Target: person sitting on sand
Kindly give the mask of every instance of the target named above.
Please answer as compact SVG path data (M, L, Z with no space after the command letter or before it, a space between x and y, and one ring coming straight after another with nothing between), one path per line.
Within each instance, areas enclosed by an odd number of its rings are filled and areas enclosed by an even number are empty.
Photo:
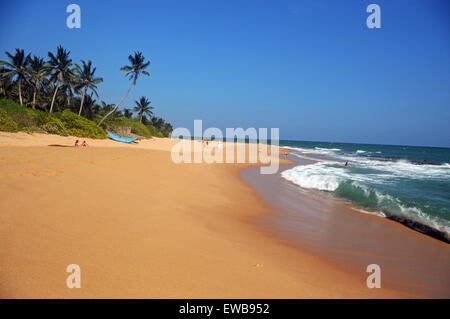
M85 142L87 141L83 141L82 146L84 147L88 147L89 145Z
M80 147L80 143L79 140L76 140L74 147L75 146L76 147Z

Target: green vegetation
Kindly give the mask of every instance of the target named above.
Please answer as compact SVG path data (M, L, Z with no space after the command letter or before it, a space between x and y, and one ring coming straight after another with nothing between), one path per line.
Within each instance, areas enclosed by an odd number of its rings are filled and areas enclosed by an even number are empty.
M36 125L36 119L37 115L36 111L30 109L15 103L11 100L7 99L0 99L0 108L7 112L8 114L14 121L17 125L19 129L26 127L31 127Z
M152 110L155 108L149 105L152 103L146 97L142 96L143 97L140 97L139 101L135 101L136 106L134 107L133 111L138 113L140 123L142 123L142 120L145 115L152 116L153 114Z
M131 84L126 94L117 105L104 102L99 103L93 98L98 96L97 85L103 82L103 78L95 76L96 69L89 59L87 63L82 59L80 64L73 63L69 52L59 45L55 54L48 52L48 60L25 53L24 50L16 49L15 54L5 52L10 61L0 61L0 131L17 131L44 132L66 136L73 135L81 137L106 138L105 130L116 131L124 127L131 128L131 133L144 138L159 137L168 137L172 130L172 125L161 118L153 115L153 107L145 96L140 97L134 107L119 109L138 79L142 75L150 76L146 69L150 64L140 52L136 52L128 57L130 64L121 68L130 79Z
M3 69L3 76L9 78L15 77L16 79L18 90L18 94L19 100L21 105L23 105L22 92L22 85L25 80L28 73L28 67L30 55L25 56L24 50L20 50L16 48L16 53L17 54L13 55L8 52L5 52L11 62L5 61L0 61L0 65L5 66Z
M97 84L103 82L103 78L95 78L94 75L96 70L95 66L91 71L92 64L92 60L87 63L83 60L81 60L83 66L76 65L76 74L79 80L75 87L79 90L82 89L82 95L80 107L78 115L81 115L84 100L87 90L90 89L98 97L97 90Z
M14 132L18 130L18 126L16 122L11 118L5 110L1 109L0 110L0 131L3 131Z
M163 134L156 129L153 125L149 124L148 126L147 124L147 127L153 136L162 137L163 137Z
M47 133L52 134L60 135L64 136L68 136L69 135L66 129L63 124L59 121L55 121L58 119L54 119L54 121L50 121L47 123L43 124L40 128Z
M108 130L115 131L115 128L120 127L131 127L131 133L137 135L141 137L150 138L153 136L159 136L159 131L155 129L153 131L149 129L149 127L141 123L138 119L134 118L128 118L124 116L114 116L116 117L111 117L107 119L103 122L102 127Z
M62 135L64 136L71 135L82 137L99 138L106 138L106 134L104 130L91 121L68 110L61 113L48 113L38 110L34 110L18 104L8 99L0 99L0 110L2 115L0 118L0 130L7 131L18 131L39 132Z
M100 127L99 127L93 122L68 110L66 110L59 114L55 115L60 118L68 132L70 136L71 135L82 137L101 138L106 138L106 134L104 130Z

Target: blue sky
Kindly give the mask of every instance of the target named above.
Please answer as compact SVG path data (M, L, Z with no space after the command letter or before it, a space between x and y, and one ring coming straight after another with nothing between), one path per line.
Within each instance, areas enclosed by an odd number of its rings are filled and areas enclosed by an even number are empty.
M410 0L371 1L359 0L325 1L194 1L23 1L1 1L0 8L0 59L6 59L4 52L22 48L37 55L46 57L49 50L54 52L59 44L70 50L74 61L92 59L104 81L99 87L100 100L116 104L127 90L129 82L119 68L128 63L127 56L135 50L142 51L151 62L149 78L141 78L123 105L130 108L141 95L149 97L158 115L178 126L192 128L194 119L203 119L203 127L279 127L281 139L442 146L450 147L450 1ZM81 6L82 29L67 29L66 24L66 8L72 2ZM381 6L381 29L368 29L366 25L366 8L371 2Z

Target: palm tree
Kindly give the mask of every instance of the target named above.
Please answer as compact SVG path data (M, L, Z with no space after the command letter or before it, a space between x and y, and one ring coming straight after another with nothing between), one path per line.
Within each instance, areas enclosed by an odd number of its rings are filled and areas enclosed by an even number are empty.
M34 58L29 58L29 79L32 84L33 88L33 97L32 108L35 109L36 101L36 96L39 91L41 88L46 78L47 73L46 72L45 63L43 58L40 58L36 56L32 57Z
M99 127L103 121L112 113L118 108L128 95L132 88L135 84L140 75L145 74L143 75L150 76L150 74L145 70L150 64L150 62L145 62L145 58L141 52L134 52L134 56L129 55L128 59L132 65L123 67L119 70L127 72L126 74L132 82L126 94L120 101L113 110L112 110L102 118L98 124Z
M9 72L7 68L1 67L0 70L0 97L6 97L11 93L12 89L13 83L10 77L3 75L7 72Z
M56 56L52 53L48 51L48 55L50 59L46 68L50 75L50 80L56 83L54 92L50 108L50 113L52 113L57 92L60 87L66 83L71 76L73 76L73 73L70 67L72 65L72 61L73 60L69 59L70 52L62 48L62 46L58 46Z
M105 114L109 112L115 108L115 104L108 104L104 101L102 99L101 104L101 111L104 115Z
M75 70L80 82L76 87L76 89L83 89L83 92L79 112L78 114L81 115L82 110L85 96L88 89L90 89L98 98L97 89L97 84L103 82L103 78L99 77L94 77L96 69L95 67L91 69L92 65L92 61L89 60L87 64L84 60L81 60L82 64L82 68L80 65L76 64L76 70Z
M161 130L165 122L162 118L158 117L152 117L151 120L151 125L158 129L159 130Z
M168 134L172 132L173 130L173 126L169 123L166 122L163 127L163 131L167 132Z
M133 114L131 110L127 108L126 107L123 111L124 116L128 118L131 118Z
M87 118L93 118L95 111L96 101L93 97L93 93L89 94L86 94L85 98L84 116ZM81 115L80 113L79 115Z
M66 96L67 107L70 108L71 100L72 96L73 97L74 93L78 93L78 89L77 88L80 82L79 78L74 73L75 69L70 69L70 73L69 71L64 78L64 81L62 87L61 85L61 90Z
M1 75L4 77L8 77L13 78L11 77L17 76L18 86L19 100L21 105L23 105L22 96L22 81L25 80L28 75L27 67L29 62L30 55L25 56L24 50L16 49L16 53L14 56L8 52L4 52L9 58L11 62L5 61L0 61L0 65L6 66L6 71Z
M149 105L152 103L146 98L142 96L139 101L135 101L136 106L134 107L133 111L138 113L140 119L140 123L142 123L142 119L144 115L152 116L153 114L152 109L153 111L153 107Z

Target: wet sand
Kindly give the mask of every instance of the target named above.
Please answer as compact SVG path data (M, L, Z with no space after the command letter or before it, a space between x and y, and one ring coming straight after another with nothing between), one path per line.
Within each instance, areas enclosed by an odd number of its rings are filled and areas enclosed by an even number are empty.
M410 229L396 222L373 215L365 214L346 203L323 192L304 189L283 179L280 175L281 171L300 164L305 165L313 162L309 160L298 160L297 164L284 165L276 175L261 175L255 170L251 168L242 171L242 177L251 186L256 189L260 195L277 213L261 218L261 224L273 230L275 236L283 238L293 243L293 246L334 261L343 269L350 270L362 276L366 273L366 267L370 264L379 264L382 272L382 286L428 297L450 298L450 245Z

